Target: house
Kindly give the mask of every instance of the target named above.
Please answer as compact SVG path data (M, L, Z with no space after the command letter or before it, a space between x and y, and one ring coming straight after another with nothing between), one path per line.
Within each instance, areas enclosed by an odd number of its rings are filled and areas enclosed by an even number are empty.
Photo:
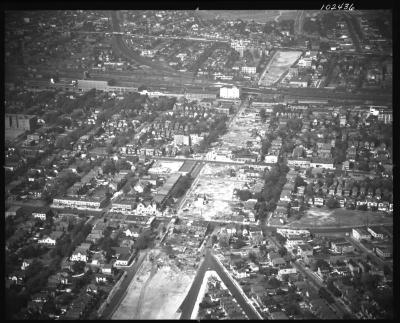
M155 215L159 213L157 209L157 206L155 202L145 201L139 203L134 211L134 213L137 215Z
M51 211L50 208L36 208L32 213L33 218L38 218L44 221L47 217L51 215Z
M314 197L314 205L317 206L323 206L324 204L324 199L321 197Z
M297 254L303 258L305 257L309 257L313 256L313 249L310 245L304 244L300 244L302 245L298 245L297 250Z
M88 260L88 251L91 245L90 243L80 243L82 244L78 246L73 253L70 258L71 261L82 261L87 262Z
M32 264L33 260L34 259L27 259L23 260L21 267L21 270L25 270Z
M138 238L140 234L140 228L136 228L132 226L128 228L124 231L123 232L127 237L131 237Z
M112 273L112 264L106 264L100 267L101 268L101 272L102 274L111 275Z
M42 239L39 239L38 242L40 244L51 246L55 246L56 242L56 240L50 237L46 237Z
M88 285L86 289L86 292L89 293L97 294L98 292L98 287L94 284L92 283Z
M95 279L96 283L106 283L108 281L108 277L104 275L100 274L96 274Z
M125 254L120 254L117 258L117 259L114 264L114 267L121 266L128 266L128 264L132 257L132 255L127 253L123 253Z
M93 243L97 243L103 236L102 232L100 232L96 230L92 230L92 231L86 238L86 240L91 242Z
M73 261L82 261L87 262L88 260L88 255L87 251L83 250L77 250L71 255L70 260Z
M97 252L93 254L92 257L91 265L96 266L100 266L100 265L105 263L105 257L103 253L104 252Z
M367 230L363 228L353 228L352 231L352 235L354 238L355 239L359 241L362 240L370 240L371 238L371 236Z

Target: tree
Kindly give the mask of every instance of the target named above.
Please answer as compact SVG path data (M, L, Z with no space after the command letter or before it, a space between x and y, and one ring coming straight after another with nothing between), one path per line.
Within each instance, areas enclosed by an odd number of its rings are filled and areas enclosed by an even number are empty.
M106 160L106 162L104 163L102 168L103 172L103 173L107 174L111 173L115 173L116 169L113 161L111 160Z
M212 243L213 245L217 243L218 241L218 237L216 235L212 235Z
M242 201L246 201L252 198L252 194L251 191L247 190L237 190L236 193L240 200Z
M331 197L331 198L327 200L326 205L328 208L332 209L340 207L340 204L335 198Z
M320 288L318 293L320 297L324 299L329 303L331 304L335 302L334 301L333 297L329 294L328 290L324 287L322 287Z
M262 122L265 123L266 121L266 110L267 109L264 108L260 109L259 114Z
M258 263L258 258L257 256L254 252L250 252L248 256L250 258L248 259L255 263Z
M138 250L140 250L148 248L153 240L154 240L154 235L151 230L146 230L144 231L143 231L141 235L140 235L135 243L134 248Z
M275 289L280 287L281 285L281 281L280 281L276 278L275 277L271 277L268 281L268 285Z
M283 256L287 255L287 249L283 247L279 249L278 252L281 257L285 257Z
M82 273L84 270L86 263L83 261L76 261L78 262L74 262L72 266L72 270L76 273Z
M238 238L236 242L233 244L233 248L235 249L239 249L247 245L246 244L241 238Z

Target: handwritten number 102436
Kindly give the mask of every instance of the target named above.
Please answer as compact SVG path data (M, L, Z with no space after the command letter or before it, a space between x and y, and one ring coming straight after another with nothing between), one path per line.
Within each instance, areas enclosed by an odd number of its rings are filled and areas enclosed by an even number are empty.
M323 4L320 10L354 10L354 4L344 3L338 4L334 3L332 4Z

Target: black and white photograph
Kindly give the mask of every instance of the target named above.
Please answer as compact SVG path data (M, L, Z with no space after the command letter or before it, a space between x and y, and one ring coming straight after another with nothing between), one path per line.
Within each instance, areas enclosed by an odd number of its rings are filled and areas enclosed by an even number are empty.
M66 8L25 3L18 6L10 2L3 8L4 102L4 282L4 317L8 320L376 320L397 318L393 264L397 259L393 236L394 181L393 140L393 37L394 9L363 9L359 2L312 2L303 7L275 7L261 9L211 8L197 4L190 8L96 8Z

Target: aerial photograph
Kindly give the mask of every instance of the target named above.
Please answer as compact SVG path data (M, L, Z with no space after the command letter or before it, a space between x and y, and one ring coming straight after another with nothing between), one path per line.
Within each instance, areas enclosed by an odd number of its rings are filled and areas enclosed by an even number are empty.
M393 46L392 9L361 10L350 3L327 3L313 10L127 10L4 9L4 225L5 319L14 320L225 320L394 319L396 315L393 280L393 172Z

